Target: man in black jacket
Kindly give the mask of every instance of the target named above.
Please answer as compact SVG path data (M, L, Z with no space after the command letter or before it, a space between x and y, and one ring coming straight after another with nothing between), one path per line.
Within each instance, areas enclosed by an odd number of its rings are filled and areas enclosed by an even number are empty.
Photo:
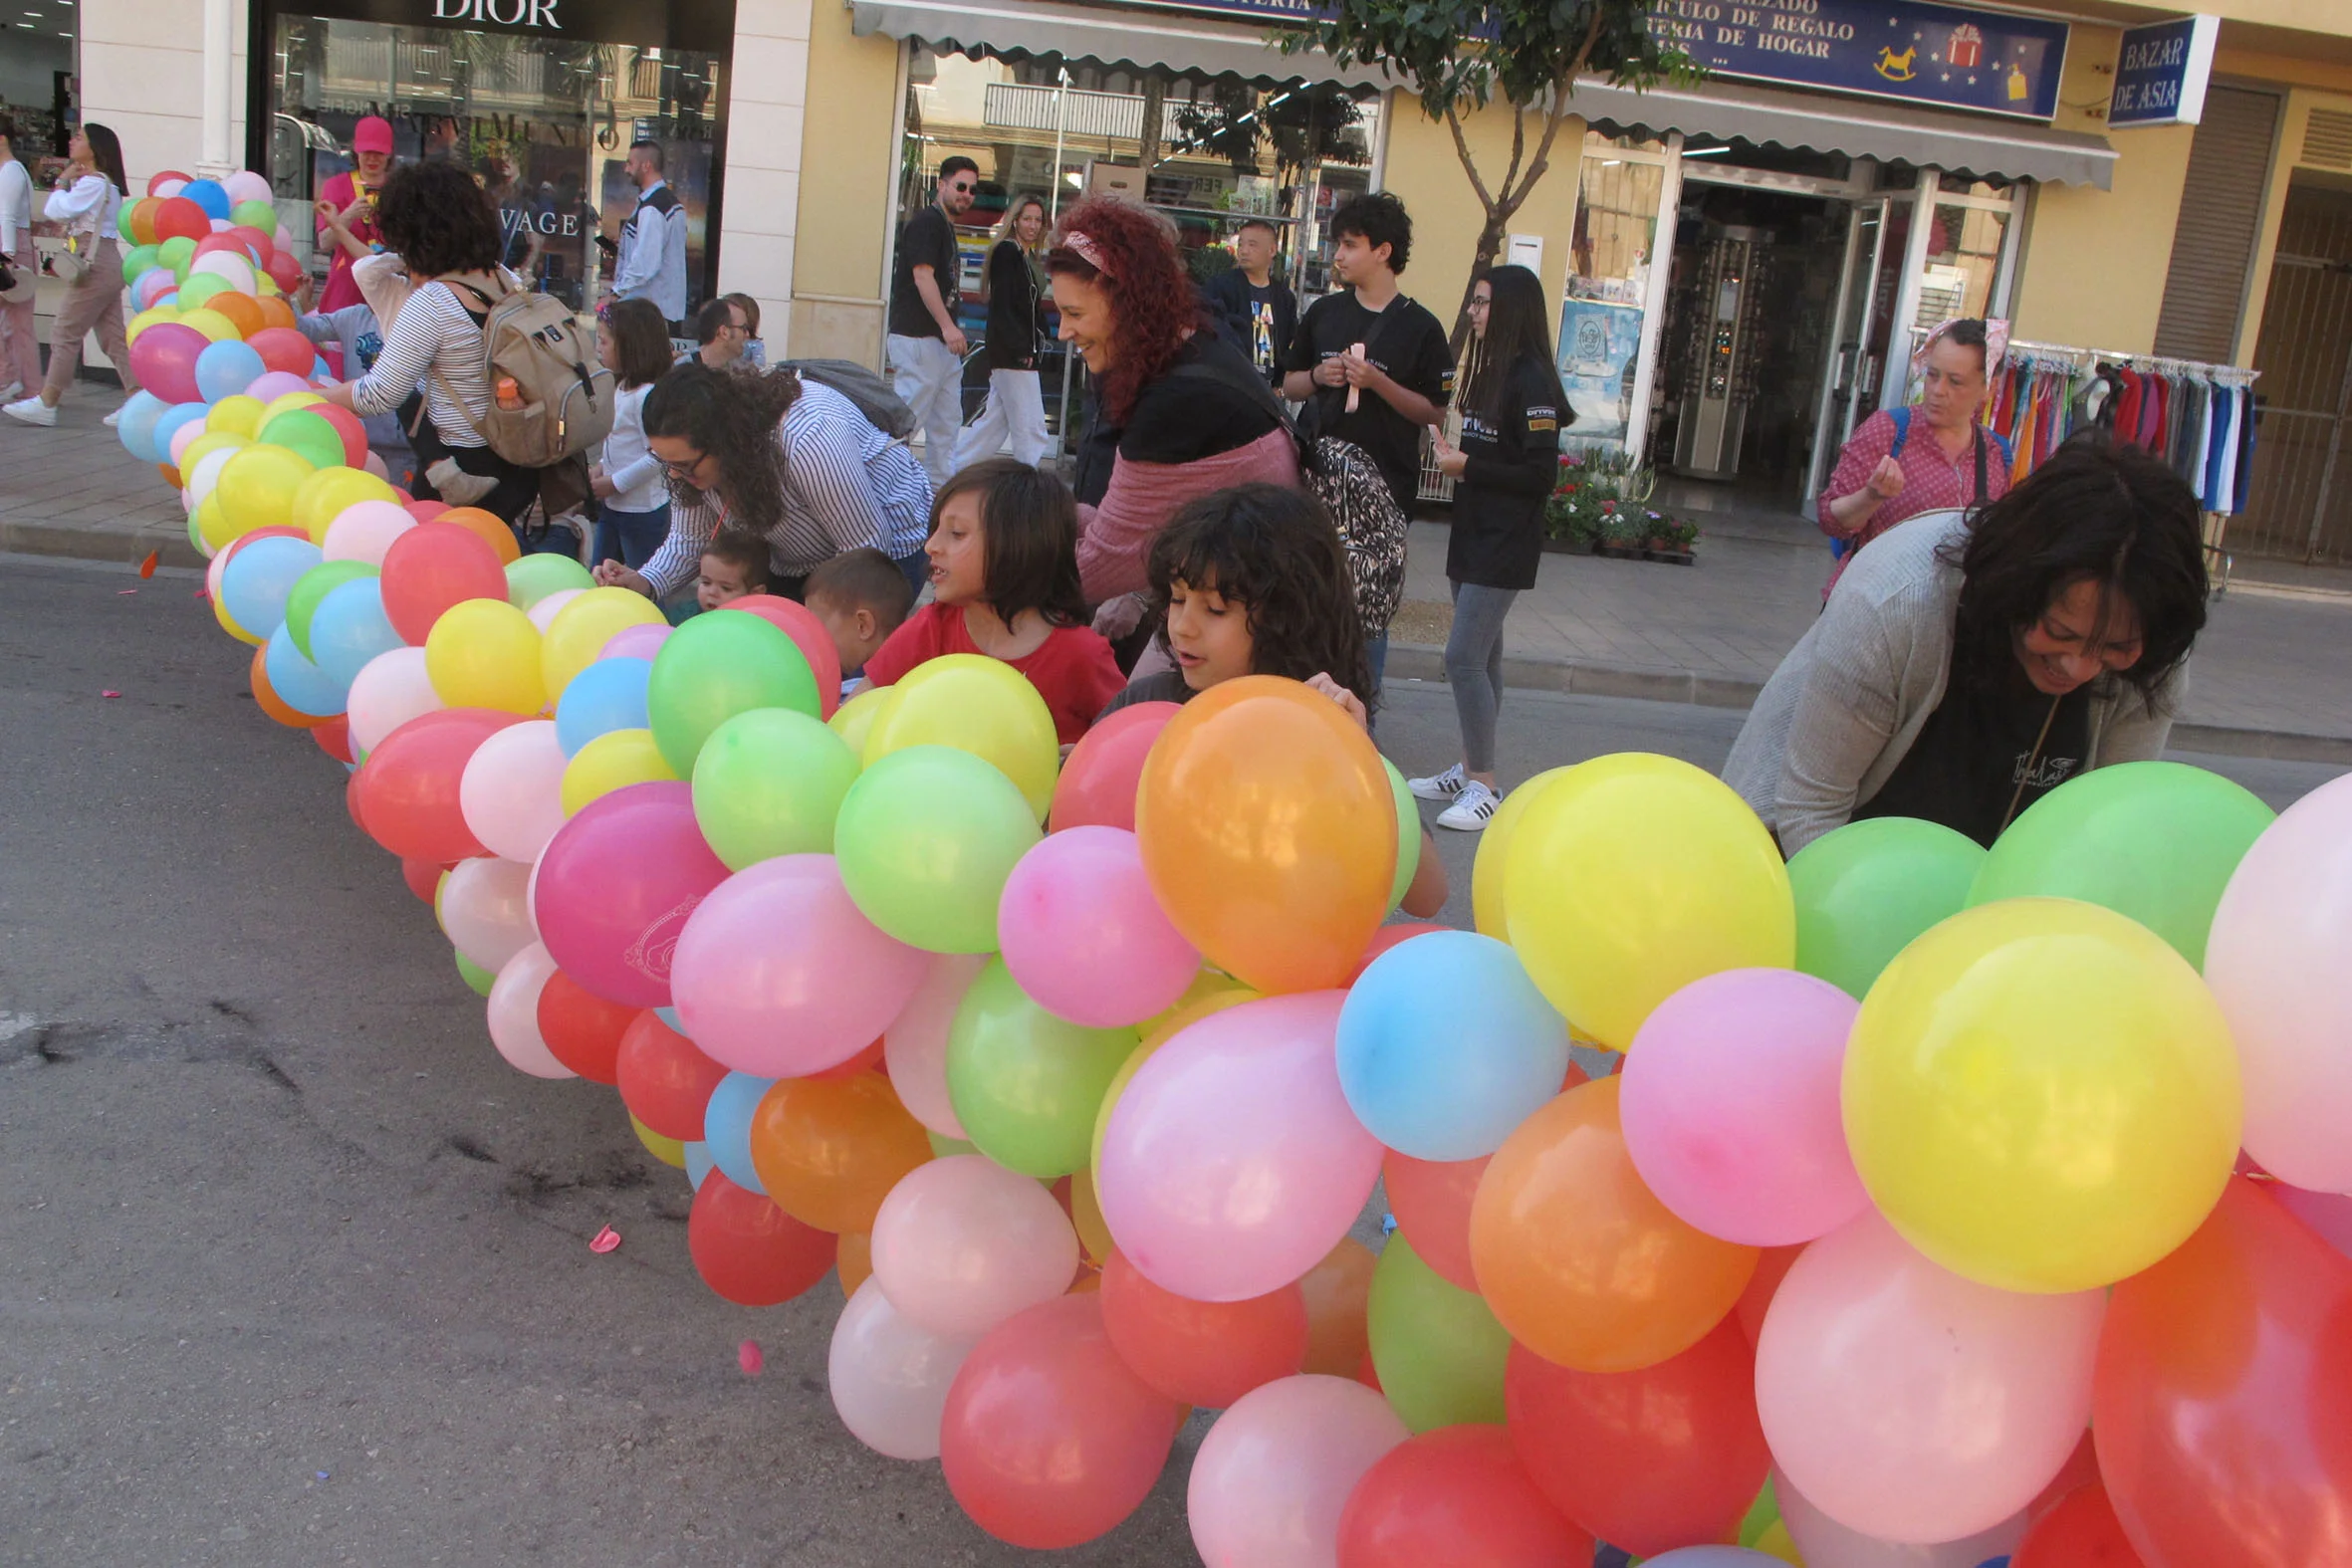
M1298 308L1289 285L1275 272L1280 240L1275 224L1261 217L1245 219L1231 241L1237 265L1207 282L1203 291L1224 332L1272 383L1280 385L1280 359L1295 329Z

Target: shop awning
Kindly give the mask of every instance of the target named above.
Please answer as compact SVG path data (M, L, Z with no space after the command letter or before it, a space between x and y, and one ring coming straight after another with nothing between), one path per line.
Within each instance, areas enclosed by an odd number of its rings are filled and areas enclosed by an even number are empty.
M1098 59L1106 65L1278 82L1335 82L1352 88L1390 85L1375 68L1340 68L1319 52L1289 56L1269 44L1269 29L1262 24L1232 23L1176 11L1143 13L1040 0L850 0L854 34L920 39L937 49L959 52L985 47L997 52Z
M1667 131L1937 167L1954 173L2110 187L2116 154L2104 137L2058 130L2034 123L1725 82L1708 84L1696 91L1666 88L1640 93L1595 82L1577 87L1570 105L1584 120L1659 135Z

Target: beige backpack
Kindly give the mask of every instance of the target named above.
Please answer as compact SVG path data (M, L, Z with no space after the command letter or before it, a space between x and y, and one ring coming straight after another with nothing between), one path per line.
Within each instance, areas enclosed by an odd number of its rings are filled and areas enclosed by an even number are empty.
M524 467L546 468L600 444L611 428L616 387L612 373L599 364L592 339L559 298L512 287L501 277L496 299L470 284L444 278L446 286L465 289L488 308L483 326L484 381L493 394L485 417L472 423L497 456ZM442 391L461 407L465 406L442 377ZM498 395L505 381L514 383L508 399Z

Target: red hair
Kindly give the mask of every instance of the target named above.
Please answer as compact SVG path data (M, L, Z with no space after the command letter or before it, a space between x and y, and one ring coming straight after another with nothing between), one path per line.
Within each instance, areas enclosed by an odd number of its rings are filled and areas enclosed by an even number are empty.
M1113 420L1124 421L1141 389L1165 372L1190 334L1202 325L1202 310L1167 223L1143 206L1115 197L1097 196L1078 203L1062 212L1044 265L1050 274L1074 276L1094 283L1111 303L1113 364L1101 379L1101 405ZM1070 243L1073 235L1084 236L1083 252Z

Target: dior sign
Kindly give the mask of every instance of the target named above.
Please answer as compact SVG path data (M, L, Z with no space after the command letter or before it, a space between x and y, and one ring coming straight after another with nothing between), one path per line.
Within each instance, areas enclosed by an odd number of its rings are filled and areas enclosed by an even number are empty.
M433 0L432 20L483 23L509 27L525 27L559 31L563 28L557 16L558 0Z

